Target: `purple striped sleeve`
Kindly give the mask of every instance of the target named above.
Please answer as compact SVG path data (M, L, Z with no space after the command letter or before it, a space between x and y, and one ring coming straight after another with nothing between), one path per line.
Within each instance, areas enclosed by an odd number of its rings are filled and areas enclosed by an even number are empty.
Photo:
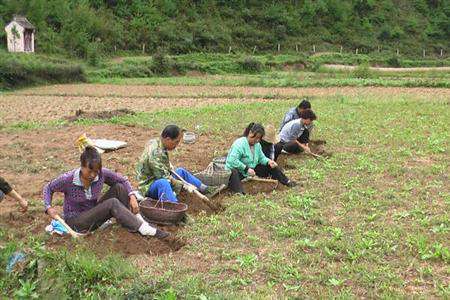
M123 184L129 194L134 191L127 177L124 176L118 173L113 172L110 170L106 168L102 168L102 174L104 178L106 184L110 186L114 185L115 183L119 183Z
M46 212L49 207L51 207L52 201L52 197L55 191L56 192L63 192L64 190L64 186L71 181L70 177L70 172L63 174L58 177L54 179L44 186L43 191L43 197L45 209Z

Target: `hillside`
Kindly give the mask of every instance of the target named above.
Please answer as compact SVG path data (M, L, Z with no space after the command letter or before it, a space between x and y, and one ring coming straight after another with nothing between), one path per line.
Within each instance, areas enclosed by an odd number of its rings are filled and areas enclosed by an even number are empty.
M24 14L38 29L36 44L39 52L69 54L84 58L101 53L109 54L118 51L141 51L143 43L150 54L160 47L173 54L196 52L228 52L230 45L234 51L251 52L256 45L256 52L275 52L279 43L283 52L294 51L297 44L300 51L310 51L314 43L319 51L335 50L342 45L345 50L359 48L365 52L377 50L379 46L383 49L400 49L401 53L419 57L425 48L429 54L437 54L442 49L448 51L450 43L450 0L382 0L340 0L242 1L207 0L203 1L181 0L174 1L164 0L149 1L141 0L88 0L84 1L64 0L2 0L0 4L0 26L4 26L15 14ZM0 48L4 48L6 43L5 32L0 30Z

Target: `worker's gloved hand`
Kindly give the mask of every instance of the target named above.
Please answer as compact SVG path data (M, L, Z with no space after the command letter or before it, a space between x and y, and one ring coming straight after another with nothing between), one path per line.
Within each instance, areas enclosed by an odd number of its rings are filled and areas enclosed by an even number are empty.
M183 187L184 189L190 193L193 193L196 189L196 187L192 185L188 184L184 184Z

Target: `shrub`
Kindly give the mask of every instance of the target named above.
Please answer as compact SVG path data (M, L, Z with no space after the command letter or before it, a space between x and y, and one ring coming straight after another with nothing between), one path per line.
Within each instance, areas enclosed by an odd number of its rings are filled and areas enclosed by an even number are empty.
M401 67L400 62L397 56L394 56L390 57L387 61L388 66L393 67Z
M169 59L165 53L160 49L153 55L153 61L151 69L153 73L160 75L168 75L170 68L171 68Z
M370 69L369 65L366 63L358 66L353 72L353 76L357 78L367 79L372 77L372 72Z
M263 64L260 61L253 57L247 57L243 59L245 60L240 61L240 65L243 70L250 73L256 73L261 72L263 68Z
M92 66L98 66L100 62L101 52L101 50L98 44L96 43L90 43L87 48L87 51L86 56L88 64Z

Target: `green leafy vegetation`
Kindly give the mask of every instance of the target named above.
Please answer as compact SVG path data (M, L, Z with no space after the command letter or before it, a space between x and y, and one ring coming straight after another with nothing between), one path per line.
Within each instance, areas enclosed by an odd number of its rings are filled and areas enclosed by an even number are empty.
M317 45L317 52L337 51L341 45L353 52L356 47L365 53L372 51L399 48L401 52L420 56L424 48L432 55L436 55L442 49L449 50L450 13L448 1L404 0L397 2L391 0L379 1L339 1L331 0L309 1L216 1L170 1L158 0L150 3L144 0L126 1L101 1L97 0L81 1L8 0L0 2L0 28L9 22L14 14L24 14L37 28L37 48L46 53L66 53L88 59L95 64L98 55L116 53L122 51L142 51L144 43L146 53L153 53L160 47L173 54L196 52L218 52L239 51L276 52L280 43L280 51L312 51L312 44ZM0 40L6 33L0 30Z
M81 81L85 81L86 79L83 67L79 64L74 63L64 59L60 59L43 56L12 54L0 50L0 89L13 88L29 85L51 83L63 83Z

